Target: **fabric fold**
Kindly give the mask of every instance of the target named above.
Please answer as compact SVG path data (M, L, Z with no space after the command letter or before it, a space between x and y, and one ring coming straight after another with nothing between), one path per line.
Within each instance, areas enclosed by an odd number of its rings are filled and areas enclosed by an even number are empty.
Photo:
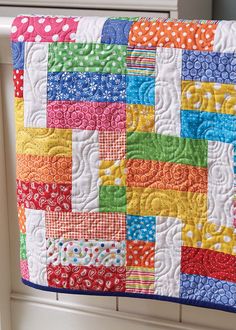
M103 295L148 298L236 312L236 196L235 192L236 152L236 43L235 22L167 19L159 18L60 17L34 16L17 16L12 23L12 50L15 99L17 170L17 201L20 236L20 264L23 283L37 289L65 293Z

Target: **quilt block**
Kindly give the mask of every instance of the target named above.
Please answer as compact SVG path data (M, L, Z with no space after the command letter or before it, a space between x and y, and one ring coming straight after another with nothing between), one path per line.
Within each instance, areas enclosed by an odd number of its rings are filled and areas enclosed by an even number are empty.
M236 22L218 21L194 21L148 18L17 16L12 25L13 76L15 92L17 200L20 235L20 264L23 283L38 289L66 293L137 297L163 300L236 312L236 202L235 198L236 98Z

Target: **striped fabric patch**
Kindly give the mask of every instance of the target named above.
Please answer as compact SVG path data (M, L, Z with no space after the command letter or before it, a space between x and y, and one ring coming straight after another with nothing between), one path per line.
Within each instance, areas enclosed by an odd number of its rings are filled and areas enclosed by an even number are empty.
M126 278L126 292L133 292L147 294L154 294L154 269L150 268L132 267L127 267Z
M128 74L137 75L143 75L154 76L155 74L155 65L156 49L153 47L147 48L137 47L139 48L133 47L128 47L127 50L127 70Z

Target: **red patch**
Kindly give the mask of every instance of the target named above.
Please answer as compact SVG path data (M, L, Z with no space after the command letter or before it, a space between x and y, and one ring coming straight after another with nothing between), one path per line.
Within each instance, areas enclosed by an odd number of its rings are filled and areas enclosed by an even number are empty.
M125 288L126 272L125 267L117 267L113 266L109 267L101 266L97 267L91 266L88 267L84 266L64 266L60 265L54 266L51 264L47 266L47 273L48 285L52 287L68 289L88 291L99 291L120 292L124 292Z
M26 182L17 180L17 199L18 205L23 204L25 208L36 209L40 210L53 211L63 212L67 211L71 211L71 194L72 188L71 184L60 184L54 183L50 184L33 182Z
M234 282L236 282L236 256L231 255L206 249L193 248L189 247L182 247L181 266L181 273L194 274L215 278L220 280L224 280Z
M24 71L22 70L13 70L13 77L14 89L15 97L22 98L23 96L23 85Z

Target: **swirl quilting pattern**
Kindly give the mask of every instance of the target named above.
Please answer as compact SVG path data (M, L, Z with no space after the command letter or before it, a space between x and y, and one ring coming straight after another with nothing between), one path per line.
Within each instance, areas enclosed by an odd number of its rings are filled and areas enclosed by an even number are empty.
M182 58L183 58L182 65L182 74L183 80L189 80L209 82L222 83L235 83L236 79L236 75L235 71L236 67L236 55L233 53L229 53L203 52L196 51L192 52L188 51L184 51Z
M13 68L16 70L23 70L24 68L24 43L20 42L12 42L11 46L12 52L12 56Z
M155 242L155 223L156 225L155 217L147 217L137 216L127 215L127 239L130 240L137 240Z
M186 247L182 247L182 257L181 268L183 273L190 274L197 274L218 279L227 280L231 282L235 282L236 275L235 271L236 267L235 257L227 254L223 253L216 252L211 250Z
M126 98L126 75L116 75L100 74L88 72L84 73L64 72L49 72L48 77L47 96L49 101L78 101L121 102L125 102Z
M125 60L127 51L125 46L117 45L78 43L56 43L50 45L49 49L48 68L49 72L65 72L69 71L88 72L94 72L120 74L126 74L126 64Z
M88 267L78 266L64 266L60 265L56 266L49 265L48 272L48 282L52 287L76 290L87 291L101 291L105 292L109 291L118 292L125 292L125 267L109 267L101 266L97 267L93 266Z
M236 90L234 85L215 83L208 83L189 81L182 81L182 99L181 108L188 110L198 110L212 112L224 113L233 115L235 112Z
M71 191L72 189L71 184L61 184L53 183L51 184L47 183L27 182L18 180L17 183L18 204L21 205L23 204L25 208L40 210L55 211L71 211Z
M125 104L121 103L93 102L86 102L56 101L52 101L48 103L47 109L47 113L48 117L47 122L48 127L57 128L76 128L84 130L115 131L124 131L125 129L126 113Z
M14 19L12 26L12 53L16 134L17 207L20 236L20 269L23 283L34 288L63 293L105 295L155 299L236 312L236 166L236 22L188 20L136 17L76 17L30 16L22 15Z
M87 241L81 240L75 240L53 239L47 238L47 261L49 264L56 265L60 264L64 266L72 265L83 266L89 266L91 265L98 266L102 265L110 267L111 266L123 266L125 262L125 241L118 242L106 241L95 241L91 240Z

